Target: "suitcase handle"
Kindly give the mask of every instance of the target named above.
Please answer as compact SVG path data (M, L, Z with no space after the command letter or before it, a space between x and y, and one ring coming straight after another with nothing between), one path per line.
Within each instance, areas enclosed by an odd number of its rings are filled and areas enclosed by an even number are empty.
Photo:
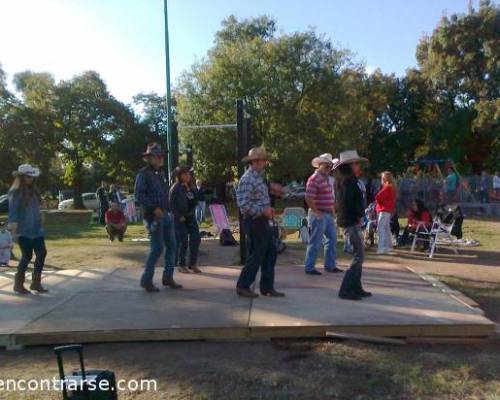
M63 399L67 399L67 393L66 386L64 383L65 375L64 371L62 353L74 351L78 353L81 372L82 374L82 379L85 380L86 376L84 365L83 352L83 346L78 344L74 345L68 345L55 347L54 350L56 354L59 372L60 378L63 383L62 386L63 395ZM88 396L87 388L85 387L84 391L86 396Z

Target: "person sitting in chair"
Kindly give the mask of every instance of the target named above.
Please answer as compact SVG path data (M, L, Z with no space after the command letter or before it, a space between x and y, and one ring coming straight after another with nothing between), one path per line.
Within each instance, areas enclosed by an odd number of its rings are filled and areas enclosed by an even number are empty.
M403 246L408 243L409 235L412 233L419 233L416 231L422 232L430 229L432 225L432 218L431 214L424 204L422 200L416 198L412 203L407 215L408 223L398 243L398 247ZM424 242L424 247L428 246L428 242Z
M109 236L110 241L114 241L116 236L120 242L122 242L127 228L126 219L124 214L121 210L117 202L112 202L109 209L105 213L105 222L106 230Z

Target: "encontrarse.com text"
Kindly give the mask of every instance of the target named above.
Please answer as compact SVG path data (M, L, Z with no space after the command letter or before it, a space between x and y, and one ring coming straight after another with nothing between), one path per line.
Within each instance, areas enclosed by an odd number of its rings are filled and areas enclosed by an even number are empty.
M50 379L32 379L28 380L18 379L0 379L0 392L11 392L52 391L62 391L64 385L68 391L72 391L83 390L86 386L89 391L109 391L113 390L110 384L107 380L102 380L98 382L94 380L75 380L69 379L63 380L56 378ZM116 390L121 391L138 392L157 391L157 382L153 379L149 380L145 379L139 380L122 380L116 380Z

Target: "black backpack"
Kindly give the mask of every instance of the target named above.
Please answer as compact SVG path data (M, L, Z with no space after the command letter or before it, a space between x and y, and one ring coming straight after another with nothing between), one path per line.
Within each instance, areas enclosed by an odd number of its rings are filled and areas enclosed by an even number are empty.
M233 236L231 230L227 229L223 229L220 234L219 240L221 246L234 246L238 244L238 243Z

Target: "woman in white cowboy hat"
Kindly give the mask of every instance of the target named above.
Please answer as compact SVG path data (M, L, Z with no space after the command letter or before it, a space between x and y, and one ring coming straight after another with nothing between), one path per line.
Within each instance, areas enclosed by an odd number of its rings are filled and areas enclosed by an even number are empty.
M22 252L22 256L19 262L14 283L14 291L20 294L29 294L30 292L24 287L25 275L28 265L32 258L34 252L36 256L30 289L39 292L47 292L41 284L41 278L47 252L45 244L40 208L41 204L41 195L34 181L40 174L39 169L27 164L18 166L18 170L13 172L15 178L13 183L9 192L9 228L15 238L16 236Z
M335 183L337 222L340 227L344 228L344 236L350 241L353 251L353 259L349 268L344 277L339 293L339 297L348 300L360 300L364 297L368 297L372 294L365 291L361 285L362 267L364 259L364 249L363 236L361 230L361 221L364 215L365 208L363 194L358 184L358 177L361 172L361 162L367 161L367 159L359 156L356 150L350 150L341 153L338 162L333 166L337 171L337 177Z
M334 200L333 187L330 174L333 164L332 154L326 153L317 157L312 160L312 166L316 169L313 175L310 176L307 182L305 199L309 207L308 216L308 220L310 232L305 261L305 273L311 275L321 275L321 272L316 269L315 265L319 249L323 243L325 256L324 263L324 268L325 272L343 272L336 265L336 229L334 217Z

